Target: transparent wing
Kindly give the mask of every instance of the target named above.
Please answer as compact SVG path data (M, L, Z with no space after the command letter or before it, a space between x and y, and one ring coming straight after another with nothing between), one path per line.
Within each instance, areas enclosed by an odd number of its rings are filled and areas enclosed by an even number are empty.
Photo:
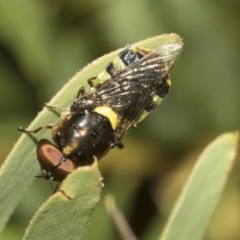
M170 72L171 69L175 63L182 50L182 44L178 43L164 43L150 53L150 54L154 52L158 54L161 58L165 65L165 70L166 72Z
M94 92L96 99L96 105L110 106L118 115L119 119L117 134L120 140L126 131L136 120L152 100L152 98L156 93L163 82L169 77L168 75L182 49L182 45L175 43L164 43L136 62L133 63L123 70L118 72L110 79L105 82L101 85L96 87Z

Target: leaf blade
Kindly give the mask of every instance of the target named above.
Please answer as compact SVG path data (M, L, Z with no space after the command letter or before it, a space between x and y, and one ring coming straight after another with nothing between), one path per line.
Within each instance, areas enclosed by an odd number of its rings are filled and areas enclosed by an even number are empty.
M226 182L228 174L231 168L236 155L238 139L238 133L225 133L219 137L207 146L199 158L179 198L176 203L169 219L159 240L171 240L176 239L180 240L191 239L197 240L202 238L212 213L220 198ZM216 166L216 159L218 159L218 163Z
M97 166L96 160L93 165L79 168L67 177L61 186L60 191L51 196L40 208L35 215L27 229L23 239L25 240L34 239L81 239L84 237L88 223L100 199L101 187L101 176Z

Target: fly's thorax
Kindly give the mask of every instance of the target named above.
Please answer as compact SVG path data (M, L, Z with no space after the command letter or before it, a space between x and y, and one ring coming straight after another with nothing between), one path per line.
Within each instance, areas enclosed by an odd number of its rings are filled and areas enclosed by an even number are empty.
M96 112L93 110L80 110L68 115L68 119L62 119L59 123L54 126L52 130L53 138L57 146L61 151L64 157L68 158L74 162L78 165L87 165L93 161L93 156L95 156L99 159L113 146L114 140L115 135L109 118Z

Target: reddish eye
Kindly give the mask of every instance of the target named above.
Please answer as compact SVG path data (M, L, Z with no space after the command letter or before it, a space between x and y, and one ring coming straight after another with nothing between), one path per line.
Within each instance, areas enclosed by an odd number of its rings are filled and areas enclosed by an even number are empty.
M45 139L41 139L38 144L37 149L37 154L38 160L41 166L41 169L47 172L52 172L53 180L57 181L61 181L65 179L67 175L77 168L76 164L69 160L67 160L61 164L58 168L54 170L54 168L61 160L63 156L59 149L49 141Z

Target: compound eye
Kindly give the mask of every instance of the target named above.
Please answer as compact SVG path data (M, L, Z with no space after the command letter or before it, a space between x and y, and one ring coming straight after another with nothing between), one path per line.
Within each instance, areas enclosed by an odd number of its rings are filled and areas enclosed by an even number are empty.
M93 139L97 138L98 136L98 132L96 131L92 131L90 134Z
M57 181L61 181L66 178L67 175L77 168L77 165L70 160L68 159L62 163L59 167L55 169L55 166L63 159L63 155L60 151L60 150L56 148L56 146L52 144L52 143L45 139L41 139L38 144L37 149L37 154L38 160L42 170L43 170L47 173L51 173L51 177L53 177L53 180ZM47 178L47 175L44 177Z
M60 160L61 160L62 156L62 154L52 143L45 139L41 139L38 144L37 149L37 155L40 165L45 168L48 168L53 165L57 165Z

